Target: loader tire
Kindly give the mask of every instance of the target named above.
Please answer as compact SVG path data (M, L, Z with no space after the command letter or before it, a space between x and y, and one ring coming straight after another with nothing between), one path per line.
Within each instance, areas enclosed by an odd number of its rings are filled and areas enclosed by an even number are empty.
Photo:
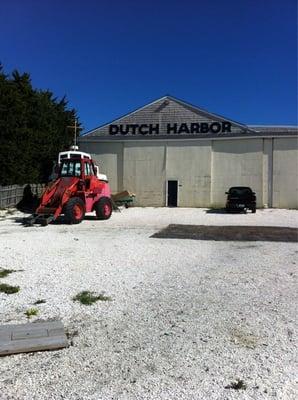
M94 206L94 207L96 214L97 219L104 220L105 220L110 218L112 213L112 203L110 199L106 197L102 197Z
M64 208L64 214L67 221L71 224L76 224L80 223L83 219L85 215L85 205L82 199L78 197L72 197L66 204Z

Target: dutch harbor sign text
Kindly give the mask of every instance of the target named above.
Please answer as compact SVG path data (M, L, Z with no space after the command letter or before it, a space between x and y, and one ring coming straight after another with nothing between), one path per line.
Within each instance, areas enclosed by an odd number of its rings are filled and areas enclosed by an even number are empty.
M222 122L213 122L209 123L205 122L197 123L183 123L179 124L175 123L167 123L165 127L165 134L182 134L223 133L231 133L231 123L226 121ZM109 135L157 135L161 133L159 124L110 124L109 127Z

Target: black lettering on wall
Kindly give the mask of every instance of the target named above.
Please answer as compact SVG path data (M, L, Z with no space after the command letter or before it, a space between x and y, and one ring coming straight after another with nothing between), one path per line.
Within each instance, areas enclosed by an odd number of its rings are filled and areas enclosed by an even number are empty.
M201 133L207 133L209 132L209 128L208 123L201 123Z
M136 133L136 129L137 131L138 125L136 124L131 124L130 127L132 128L132 132L131 132L134 136Z
M182 123L179 128L178 132L179 134L182 133L189 133L189 129L186 123Z
M198 123L191 123L190 132L191 133L200 133L200 124Z
M221 122L215 121L217 122L187 123L166 123L166 134L179 134L183 133L190 134L198 134L200 133L205 134L210 132L215 133L227 133L232 131L232 123L225 121ZM116 135L118 134L125 135L131 134L129 135L144 135L148 134L153 135L159 134L159 124L118 124L110 124L109 127L109 135Z
M174 133L176 134L177 132L177 123L172 124L168 123L167 126L167 134Z
M129 131L130 125L122 125L121 123L120 128L120 133L123 135L125 135L129 133Z
M229 122L223 122L222 125L222 133L229 132L231 132L231 123Z
M139 126L139 133L143 135L149 134L148 133L148 126L147 124L143 124Z
M211 132L216 133L220 132L221 130L221 124L217 122L215 122L211 124L210 127Z
M152 133L159 134L159 124L155 124L155 127L153 124L149 124L149 134L154 134Z
M109 128L109 133L110 135L114 135L118 133L119 132L119 128L118 125L110 125Z

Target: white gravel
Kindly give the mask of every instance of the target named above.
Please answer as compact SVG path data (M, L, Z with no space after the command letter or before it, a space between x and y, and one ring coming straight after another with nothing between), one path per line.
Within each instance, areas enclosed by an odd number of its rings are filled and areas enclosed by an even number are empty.
M55 225L25 228L15 221L22 213L0 215L0 268L19 270L0 281L20 286L20 292L13 295L0 294L0 324L27 322L24 312L38 299L45 299L47 303L38 305L39 316L32 319L61 319L72 338L70 347L59 351L15 355L0 358L0 399L43 399L93 400L102 399L209 399L296 399L298 395L297 382L297 350L295 338L297 323L297 243L249 242L221 242L149 238L152 234L171 223L223 225L253 225L298 227L298 210L257 210L256 214L226 214L208 213L203 209L132 208L113 214L109 221L97 221L90 217L79 225ZM99 302L92 306L84 306L71 300L81 289L102 292L113 298L111 302ZM247 389L237 390L224 388L237 379L244 380Z

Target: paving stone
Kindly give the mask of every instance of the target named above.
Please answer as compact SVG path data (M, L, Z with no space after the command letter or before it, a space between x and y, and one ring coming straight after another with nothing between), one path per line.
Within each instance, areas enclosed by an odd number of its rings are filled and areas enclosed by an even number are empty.
M61 321L54 321L50 322L28 323L27 324L9 325L0 326L0 356L24 352L29 352L45 350L52 350L67 347L68 344L63 325Z

